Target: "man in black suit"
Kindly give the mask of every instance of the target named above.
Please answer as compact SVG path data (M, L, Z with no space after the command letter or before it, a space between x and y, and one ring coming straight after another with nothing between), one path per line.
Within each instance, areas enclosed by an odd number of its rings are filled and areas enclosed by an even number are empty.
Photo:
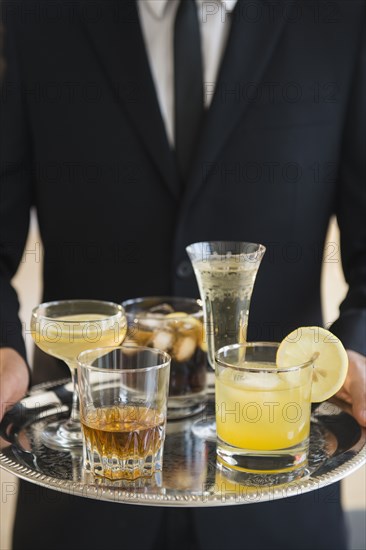
M365 67L364 2L359 0L326 2L267 2L263 0L198 3L200 18L194 17L193 0L173 1L148 14L142 1L11 1L2 2L5 54L1 112L1 342L1 401L7 403L22 397L29 381L15 292L9 283L20 261L28 229L30 206L36 206L45 253L43 299L90 298L120 300L139 295L198 295L196 284L184 246L198 240L241 240L265 243L268 250L259 272L252 301L249 339L280 340L296 326L321 325L320 278L324 240L330 216L335 213L340 227L343 265L349 289L338 319L331 328L349 349L350 371L341 395L352 403L354 416L365 426L366 284L365 167L364 158L365 106L363 82ZM14 542L14 548L108 547L229 549L346 548L338 485L293 499L256 505L200 510L172 510L104 504L50 492L21 484ZM209 56L220 42L215 60ZM218 27L217 12L226 26ZM195 100L204 94L203 107ZM167 17L160 27L156 19Z

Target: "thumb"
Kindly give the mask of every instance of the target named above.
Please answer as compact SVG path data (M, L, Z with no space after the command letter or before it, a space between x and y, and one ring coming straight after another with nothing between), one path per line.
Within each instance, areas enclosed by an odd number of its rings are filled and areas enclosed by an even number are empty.
M348 381L349 387L348 392L350 396L352 405L352 411L353 415L359 423L361 425L366 427L366 357L356 352L349 350L347 350L349 361Z
M361 426L366 427L366 413L365 392L365 388L360 385L355 385L354 390L353 388L352 411L353 415L358 422Z

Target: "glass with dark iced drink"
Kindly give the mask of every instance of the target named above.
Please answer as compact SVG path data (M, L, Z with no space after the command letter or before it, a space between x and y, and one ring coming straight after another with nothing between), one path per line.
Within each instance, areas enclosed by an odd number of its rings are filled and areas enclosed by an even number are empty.
M203 325L203 314L200 301L188 298L168 297L147 297L128 300L123 303L128 322L128 330L126 343L156 348L167 352L171 357L171 363L168 406L168 419L174 419L183 418L198 413L204 409L206 402L206 366L207 360L205 339Z

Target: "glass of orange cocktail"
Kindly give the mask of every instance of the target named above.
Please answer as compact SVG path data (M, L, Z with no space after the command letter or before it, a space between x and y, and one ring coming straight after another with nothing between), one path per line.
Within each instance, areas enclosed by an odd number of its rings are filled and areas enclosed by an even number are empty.
M247 343L227 346L218 351L215 358L216 392L217 455L219 468L225 472L236 470L248 474L269 474L298 472L306 467L309 443L313 365L313 360L283 368L278 367L276 363L278 344L272 343Z

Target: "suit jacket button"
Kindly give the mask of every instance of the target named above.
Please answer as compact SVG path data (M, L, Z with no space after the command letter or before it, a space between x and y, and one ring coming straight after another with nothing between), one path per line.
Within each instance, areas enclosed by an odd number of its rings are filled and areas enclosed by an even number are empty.
M193 274L193 270L191 262L187 260L182 260L178 265L176 271L177 276L180 278L184 279L189 277Z

